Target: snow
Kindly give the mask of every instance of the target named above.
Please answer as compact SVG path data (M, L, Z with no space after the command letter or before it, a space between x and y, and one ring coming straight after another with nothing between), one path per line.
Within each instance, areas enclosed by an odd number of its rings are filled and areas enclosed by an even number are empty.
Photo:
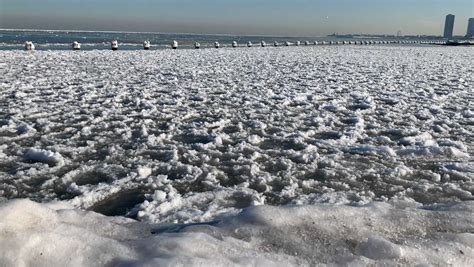
M467 265L472 256L472 222L466 209L472 212L474 168L472 157L474 149L474 100L472 68L474 53L468 48L385 46L282 46L261 48L131 51L0 51L0 201L4 201L0 223L1 242L14 244L1 255L7 264L22 265L12 255L24 253L20 260L35 262L41 260L41 253L52 253L64 244L65 250L45 258L44 266L57 260L58 265L89 265L94 258L100 263L179 264L251 265L339 263L352 265L389 264ZM149 234L157 226L168 227L167 233ZM46 204L10 200L27 197ZM112 216L127 216L140 222L120 217L104 217L94 212ZM59 244L46 250L39 249L46 244Z
M107 217L96 213L72 209L56 203L40 204L27 200L13 200L0 205L0 265L71 266L135 265L142 266L210 265L219 266L237 265L246 266L313 266L318 264L355 265L442 265L469 266L474 263L474 237L472 233L474 205L472 201L451 205L416 207L407 202L383 203L378 202L359 207L324 204L280 207L260 206L246 209L236 216L226 216L214 221L196 224L153 225L120 217Z

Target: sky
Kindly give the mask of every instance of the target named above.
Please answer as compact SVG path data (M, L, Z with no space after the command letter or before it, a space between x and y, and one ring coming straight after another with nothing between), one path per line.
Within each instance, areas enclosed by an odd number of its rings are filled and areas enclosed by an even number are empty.
M407 35L427 34L432 35L442 35L445 16L450 13L456 15L455 35L466 35L468 17L474 17L474 0L0 0L0 28L7 29L93 30L104 31L127 31L222 34L299 36L322 36L333 33L345 34L352 33L385 34L396 34L398 30Z

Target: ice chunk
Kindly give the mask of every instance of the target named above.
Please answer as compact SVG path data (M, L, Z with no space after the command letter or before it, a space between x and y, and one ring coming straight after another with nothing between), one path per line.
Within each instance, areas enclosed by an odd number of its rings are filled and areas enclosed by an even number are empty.
M34 148L30 148L25 151L24 155L24 159L28 161L46 163L50 165L63 165L64 163L64 159L61 154L47 150Z
M142 166L138 168L137 171L140 178L145 178L151 175L152 171L152 169L146 166Z

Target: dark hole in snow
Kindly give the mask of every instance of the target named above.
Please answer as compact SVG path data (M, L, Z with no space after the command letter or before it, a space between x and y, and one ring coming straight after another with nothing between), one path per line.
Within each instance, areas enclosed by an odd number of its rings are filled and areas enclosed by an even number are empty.
M133 189L122 191L112 195L105 199L95 204L88 209L108 216L125 216L134 218L137 215L130 211L138 204L144 202L145 198L145 193L143 188L137 188Z

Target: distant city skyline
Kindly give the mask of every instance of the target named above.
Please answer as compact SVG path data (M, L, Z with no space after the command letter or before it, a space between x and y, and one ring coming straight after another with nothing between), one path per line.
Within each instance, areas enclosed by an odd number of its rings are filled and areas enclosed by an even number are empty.
M400 0L396 1L392 0L294 0L290 1L278 0L241 0L237 1L217 0L137 0L131 1L119 0L0 0L0 28L9 29L91 30L106 31L168 32L185 33L262 35L301 36L320 36L334 33L345 34L391 34L396 35L399 30L405 35L443 35L445 15L450 14L456 15L456 23L454 27L454 36L464 36L468 27L468 19L474 17L474 0L468 0Z

